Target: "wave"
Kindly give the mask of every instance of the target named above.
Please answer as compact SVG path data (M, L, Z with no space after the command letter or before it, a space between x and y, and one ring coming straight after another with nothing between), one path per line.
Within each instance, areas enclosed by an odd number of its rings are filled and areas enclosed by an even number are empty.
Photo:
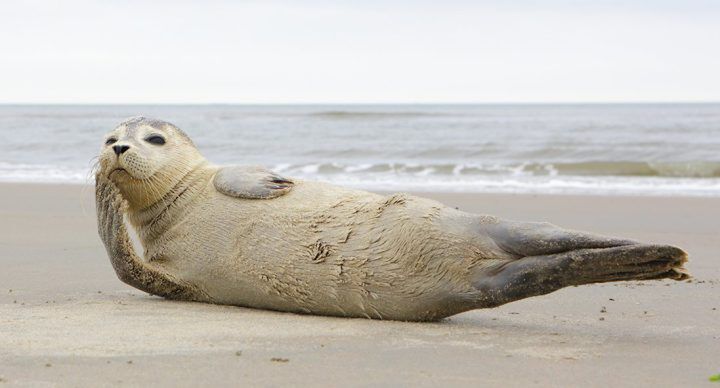
M317 163L313 164L287 164L268 166L279 173L293 178L324 181L344 186L381 191L412 191L469 192L603 194L706 196L720 197L720 176L717 171L717 164L690 164L691 168L685 164L655 165L636 163L582 163L548 164L492 165L386 163L341 164L337 163ZM0 182L35 182L92 184L90 169L61 166L4 163L0 162ZM691 176L680 176L677 174L688 174L689 168Z
M403 175L407 174L424 176L433 175L472 176L483 175L538 176L591 176L606 177L610 176L639 177L709 178L720 178L720 162L619 162L598 161L594 162L548 163L486 164L464 164L442 163L433 164L397 163L369 163L351 164L333 163L301 164L296 165L286 164L277 166L285 173L312 173L316 174L361 173L378 173Z
M50 183L89 183L94 182L90 172L91 168L77 168L62 166L42 164L24 164L6 163L0 162L0 181L5 182L27 182Z
M650 176L673 177L711 178L720 177L720 162L701 162L697 161L689 162L601 162L588 162L566 163L553 164L552 168L556 169L558 175L614 176Z

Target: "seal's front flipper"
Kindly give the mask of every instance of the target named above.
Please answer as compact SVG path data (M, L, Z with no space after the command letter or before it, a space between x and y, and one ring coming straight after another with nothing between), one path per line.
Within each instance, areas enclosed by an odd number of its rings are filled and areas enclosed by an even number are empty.
M168 274L150 266L137 256L134 249L124 222L125 206L116 185L98 173L96 177L96 203L98 232L118 277L123 282L142 291L172 299L195 300L211 300L205 293L189 285L174 279Z
M528 297L546 294L568 286L615 281L632 280L667 279L682 280L690 277L683 267L688 255L681 249L667 245L633 244L607 248L581 249L554 254L524 257L493 268L488 268L475 275L473 285L478 291L479 307L492 307Z
M294 186L294 182L261 167L243 166L222 167L215 176L213 182L216 189L220 192L226 195L239 198L254 199L272 199L283 195L290 191Z

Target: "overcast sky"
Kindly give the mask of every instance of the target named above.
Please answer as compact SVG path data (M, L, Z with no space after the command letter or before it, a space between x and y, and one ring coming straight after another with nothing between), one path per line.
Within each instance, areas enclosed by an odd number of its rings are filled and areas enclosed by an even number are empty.
M720 0L638 1L500 0L492 1L177 1L101 0L93 1L3 1L0 5L0 103L361 103L707 101L720 101Z

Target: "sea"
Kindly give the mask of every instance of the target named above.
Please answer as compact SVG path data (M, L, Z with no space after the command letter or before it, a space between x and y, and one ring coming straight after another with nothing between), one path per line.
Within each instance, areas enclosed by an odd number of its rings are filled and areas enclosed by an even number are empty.
M287 177L315 180L376 191L527 193L663 196L720 196L720 104L559 104L405 105L0 105L0 182L93 183L91 171L105 134L125 118L141 115L166 120L186 131L209 161L223 165L263 165Z

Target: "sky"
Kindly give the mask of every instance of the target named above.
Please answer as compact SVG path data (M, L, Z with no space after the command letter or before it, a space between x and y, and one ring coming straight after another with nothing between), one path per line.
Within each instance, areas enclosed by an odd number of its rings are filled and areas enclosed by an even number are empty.
M346 1L114 0L78 1L12 0L0 3L0 103L253 103L450 103L671 102L720 101L720 0L602 1L539 0L419 1L387 0Z

